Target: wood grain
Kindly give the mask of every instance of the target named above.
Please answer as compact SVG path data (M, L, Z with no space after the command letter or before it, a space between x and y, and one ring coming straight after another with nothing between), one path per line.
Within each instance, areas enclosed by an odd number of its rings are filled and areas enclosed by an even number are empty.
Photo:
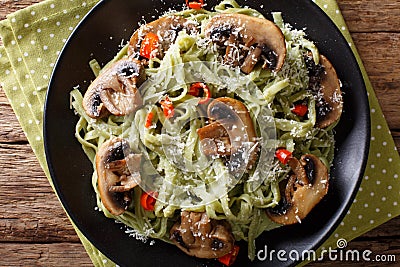
M17 0L0 0L0 20L6 18L6 15L19 10L28 6L32 4L38 3L44 0L25 0L21 1Z
M384 224L384 227L376 228L366 233L362 236L354 240L360 241L365 240L370 240L376 238L388 238L399 239L400 237L400 232L398 231L400 223L400 216L389 221Z
M47 266L51 267L56 266L93 266L83 247L80 243L74 243L64 242L62 243L36 244L22 243L5 243L0 246L0 255L2 255L2 259L0 261L1 266ZM7 257L3 256L7 255Z
M399 86L400 82L400 56L400 33L356 33L352 35L372 84L382 108L385 116L391 129L400 129L400 114L399 110L400 96L400 90Z
M0 130L1 128L0 135L0 143L19 142L27 142L27 139L19 124L17 119L2 89L0 89Z
M92 266L91 262L48 182L35 157L3 91L0 88L0 256L0 266ZM400 0L339 0L337 1L363 61L391 130L398 149L400 150L400 17ZM399 230L400 216L367 233L350 242L347 249L372 250L374 254L396 255L398 264L400 257L400 235ZM12 12L43 0L0 0L0 20ZM356 265L369 266L377 266L377 262L350 262L325 261L309 264L312 266L324 264L330 266L352 266ZM379 266L394 266L393 262L379 263Z
M358 0L337 0L338 4L341 10L348 27L351 32L399 32L400 30L399 26L400 8L398 0L376 0L372 1Z
M395 32L399 32L399 21L394 18L400 17L400 9L397 1L395 0L368 1L362 0L337 0L338 4L347 23L350 31L355 32L385 32L390 31ZM30 5L36 3L43 1L44 0L25 0L21 1L11 0L0 0L0 19L4 19L6 15Z
M1 165L0 186L0 242L78 242L79 240L67 217L42 170L41 170L33 152L28 144L8 144L0 143L0 161Z

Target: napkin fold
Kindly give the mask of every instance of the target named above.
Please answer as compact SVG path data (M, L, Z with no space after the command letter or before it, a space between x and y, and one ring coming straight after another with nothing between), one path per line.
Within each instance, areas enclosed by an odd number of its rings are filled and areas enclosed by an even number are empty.
M43 143L43 113L46 93L50 76L57 58L66 40L77 24L92 7L96 4L99 0L47 0L10 14L5 20L0 22L0 35L4 44L0 48L0 79L1 85L22 127L33 150L51 185L53 186L46 162ZM400 158L379 104L341 13L335 0L313 0L332 20L342 32L357 59L364 78L368 93L371 115L371 143L366 171L358 193L348 213L340 225L327 240L320 249L335 248L339 239L349 241L376 227L394 217L400 215L399 197L400 189L399 177L400 171ZM82 233L74 226L77 233L95 266L117 266L108 259L88 241Z

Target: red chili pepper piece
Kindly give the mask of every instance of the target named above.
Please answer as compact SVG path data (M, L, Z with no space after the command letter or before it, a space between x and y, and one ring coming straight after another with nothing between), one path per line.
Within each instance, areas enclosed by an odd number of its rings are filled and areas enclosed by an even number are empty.
M191 85L189 89L188 94L193 96L198 97L200 94L200 89L202 89L202 87L198 85L202 84L200 83L195 83Z
M204 3L204 1L203 0L195 1L190 1L189 3L189 0L186 0L186 4L189 8L194 9L201 9L203 7Z
M146 34L141 44L140 49L140 56L150 59L156 56L156 51L158 47L159 43L159 39L157 35L153 33L150 32Z
M207 88L209 87L205 85L204 89L203 87L204 96L199 102L199 104L204 104L208 102L208 101L211 97L211 92L209 88Z
M227 266L231 266L235 261L240 249L240 247L236 245L235 245L233 249L227 254L219 258L218 257L218 261L222 263Z
M142 193L140 201L141 205L145 210L150 211L154 211L155 204L156 202L156 198L158 195L158 193L156 192L151 191L147 193L145 192Z
M299 116L304 116L308 112L308 108L307 105L302 104L298 104L294 106L295 107L291 109L292 113L293 113Z
M150 128L152 126L153 116L154 118L154 114L155 113L151 112L147 114L145 126L146 128Z
M161 107L163 110L163 112L167 119L168 119L174 116L174 107L172 101L171 102L167 95L165 99L160 101Z
M202 4L199 2L189 2L188 7L189 5L189 8L198 10L202 8L203 4Z
M205 84L201 82L196 82L198 83L193 83L190 87L188 94L192 95L196 97L200 96L202 90L203 94L203 98L199 101L199 104L203 104L207 102L211 97L211 92L208 86Z
M286 165L288 162L292 157L292 152L289 151L283 148L280 148L276 150L275 155L277 158L281 163Z

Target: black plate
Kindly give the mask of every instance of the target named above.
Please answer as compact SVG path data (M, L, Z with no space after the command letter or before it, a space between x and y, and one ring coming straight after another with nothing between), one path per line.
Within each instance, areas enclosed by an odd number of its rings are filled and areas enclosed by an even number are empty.
M64 48L56 65L51 81L46 103L44 131L47 161L54 184L63 204L73 221L87 238L104 254L121 266L221 266L215 261L205 261L187 256L176 247L159 241L154 245L144 244L125 234L120 225L105 217L95 209L95 197L91 184L92 167L74 136L74 130L77 119L70 107L69 91L76 85L86 88L93 75L88 66L89 59L95 58L102 63L109 61L117 52L122 39L128 40L140 21L150 21L171 7L180 10L184 0L150 0L146 1L106 0L98 4L76 29ZM270 11L282 11L284 20L298 29L305 28L309 38L315 41L321 52L330 59L346 87L344 96L345 110L340 123L337 128L337 151L332 172L329 194L300 225L285 227L265 233L257 239L257 251L265 248L269 251L283 249L288 254L292 249L300 253L304 250L316 249L334 230L349 208L356 193L363 174L368 152L370 129L368 101L363 79L356 61L347 43L339 31L325 14L310 0L251 0L239 2L259 10L271 20ZM235 266L267 266L292 265L294 260L279 261L275 255L272 260L250 262L247 258L246 244L242 244L241 252ZM218 2L206 0L208 10Z

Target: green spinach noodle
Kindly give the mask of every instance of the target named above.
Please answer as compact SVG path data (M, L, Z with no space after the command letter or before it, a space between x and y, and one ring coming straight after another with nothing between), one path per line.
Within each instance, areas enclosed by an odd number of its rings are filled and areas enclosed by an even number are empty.
M339 107L333 107L320 88L324 80L317 75L326 75L329 65L323 64L322 60L327 61L319 52L314 43L308 39L304 31L294 28L283 21L284 14L278 12L272 13L273 22L283 34L286 53L283 64L277 72L273 64L269 68L258 62L250 72L243 74L238 65L230 65L222 58L225 53L212 42L207 34L207 25L213 17L223 14L239 14L264 20L263 15L256 10L240 6L233 0L224 0L210 11L203 9L185 9L181 11L170 11L162 16L175 16L184 18L197 28L195 33L185 29L178 31L173 41L160 57L150 57L143 66L146 79L139 88L142 105L129 114L116 115L112 112L97 118L88 115L83 105L84 97L79 87L71 91L71 105L79 118L74 134L93 165L92 185L97 197L97 208L107 217L121 222L143 239L152 238L174 244L171 229L180 219L182 211L205 213L210 220L226 222L235 241L245 241L248 245L248 257L253 261L256 254L255 239L265 231L269 231L286 223L276 220L274 216L289 216L290 212L280 210L297 205L294 199L299 190L311 190L319 174L318 163L324 165L328 173L334 157L334 128L339 118L323 126L322 122L336 109L341 109L341 96L338 89L329 96ZM222 97L238 100L246 107L260 140L262 124L259 120L265 108L274 127L268 130L263 146L272 155L262 167L243 171L238 179L234 178L227 165L228 157L206 157L202 152L198 130L210 123L205 114L198 116L198 98L190 94L191 84L200 78L188 70L193 64L209 88L210 100ZM106 208L99 189L98 154L103 144L116 138L126 140L131 153L143 155L140 175L143 183L150 179L154 185L141 184L128 190L130 200L122 213L117 215ZM101 68L96 60L90 61L90 66L98 77L116 62L129 57L129 43L120 50L113 60ZM141 203L144 191L157 191L158 197L153 210L146 210ZM295 159L288 164L274 154L279 147L290 153L290 158ZM210 189L216 179L235 180L231 187L220 185ZM162 109L166 100L173 104L174 113L171 118ZM307 184L293 178L299 168L303 170ZM179 150L182 167L172 159L175 150ZM211 199L193 206L190 198ZM279 61L277 53L271 53L273 61ZM302 107L306 113L296 112L296 107ZM289 185L297 186L297 190L288 190ZM322 182L327 190L328 178ZM304 218L296 215L295 222ZM217 77L218 82L212 82L212 77ZM308 206L301 202L297 207ZM310 165L310 160L320 160ZM254 187L256 179L262 180ZM218 198L210 198L212 192ZM193 191L187 192L188 186Z

